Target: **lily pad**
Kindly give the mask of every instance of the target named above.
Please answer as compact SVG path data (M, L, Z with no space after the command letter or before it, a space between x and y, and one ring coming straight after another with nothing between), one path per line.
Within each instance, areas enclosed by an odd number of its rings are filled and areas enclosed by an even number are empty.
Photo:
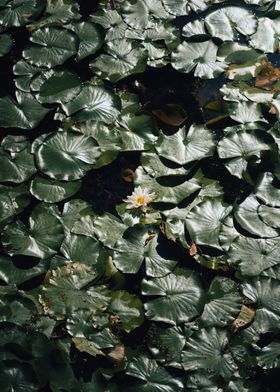
M207 29L212 36L220 39L224 41L233 40L238 37L237 32L245 36L251 35L256 32L257 26L257 20L254 14L248 10L244 8L238 7L224 7L211 13L205 18L205 22Z
M234 281L224 277L216 276L212 282L206 295L206 301L203 312L200 319L205 327L215 326L219 327L227 325L234 320L239 313L241 308L242 300L242 295L238 289L238 285Z
M216 146L214 134L202 125L192 125L188 131L184 128L181 129L174 134L170 136L161 135L157 144L156 149L159 155L167 159L180 165L184 165L190 162L202 159L213 154Z
M248 162L250 158L255 157L259 158L262 151L268 150L271 148L271 144L267 142L264 138L265 134L261 132L255 131L240 131L242 132L234 133L228 135L221 140L218 145L218 151L219 157L223 159L227 159L225 165L232 175L242 178L247 168Z
M52 178L59 180L63 180L70 181L79 179L84 176L100 155L100 150L93 138L71 132L58 132L52 134L43 141L38 148L35 155L37 164L42 172Z
M195 67L194 75L201 78L205 79L209 79L213 78L217 76L223 72L227 66L225 63L217 61L217 55L218 47L214 43L209 41L198 43L184 42L179 45L176 50L172 54L172 66L177 70L181 72L188 73L192 71Z
M110 123L114 122L118 115L120 110L120 101L117 95L116 95L104 88L99 86L89 84L84 86L79 94L73 99L69 102L62 105L62 107L67 116L71 116L77 121L95 120L99 121L103 121L106 123Z
M64 232L63 227L60 221L54 213L52 209L43 204L39 204L33 211L29 219L29 229L19 220L9 224L5 228L2 235L2 241L3 245L9 254L14 255L24 255L42 258L47 258L57 253L64 236Z
M76 97L80 92L82 88L80 79L77 75L73 73L66 70L61 71L52 71L43 75L42 81L37 98L39 102L44 103L52 103L56 102L60 103L64 102L68 102Z
M198 274L193 271L184 269L183 271L179 269L162 278L149 279L151 280L144 279L142 283L142 294L145 295L159 297L147 301L144 306L146 311L146 316L149 320L164 322L168 324L175 325L189 321L201 313L203 304L203 288Z
M17 91L16 94L16 101L12 98L7 96L7 97L0 98L0 106L1 126L5 128L14 128L31 129L35 128L46 115L50 110L40 105L40 103L30 94Z
M162 367L157 364L156 360L143 356L139 356L132 359L128 365L125 373L140 380L140 383L134 383L130 388L129 384L125 389L125 391L130 392L134 391L139 392L174 392L175 390L179 392L183 390L183 385L182 381L177 378L172 378L166 369Z
M145 71L146 65L147 54L139 44L127 39L117 39L119 40L109 41L106 45L106 49L104 54L99 55L97 59L93 60L90 64L90 67L93 72L103 79L107 79L112 82L116 82L129 75Z
M229 253L229 259L230 263L237 267L243 276L256 276L267 269L277 265L280 263L279 258L279 253L280 243L279 238L265 239L258 239L240 236L233 242L230 248Z
M46 0L46 7L42 16L38 21L38 19L31 24L27 26L29 31L33 31L33 30L48 26L60 26L80 19L79 9L79 5L75 1L71 0Z
M25 49L22 54L25 59L33 65L50 68L63 63L72 56L76 54L78 45L76 36L72 33L66 30L52 27L45 27L32 33L30 40L33 44L28 48Z
M186 221L186 226L191 238L195 243L220 249L219 237L222 227L224 221L231 211L233 207L224 205L221 201L214 199L208 199L199 204L193 208L187 216Z
M124 238L118 241L115 245L116 250L114 253L113 259L114 263L119 270L126 273L137 273L145 259L146 272L148 276L159 277L167 274L174 269L177 263L173 260L166 259L160 256L157 251L158 241L157 234L152 232L152 227L149 235L149 227L137 225L128 229L124 234Z
M127 332L129 332L140 326L144 321L144 310L143 305L138 296L132 295L125 291L114 291L112 294L112 298L108 310L114 317L117 317L116 325Z
M210 328L208 329L201 329L186 342L185 351L182 352L182 364L185 370L191 371L199 369L210 369L207 371L221 376L225 379L229 379L233 373L237 368L232 356L226 348L228 344L228 338L226 329L214 328Z
M14 27L22 26L34 19L36 19L43 10L45 6L45 0L25 0L24 2L21 0L12 0L6 4L4 4L8 2L1 3L2 8L0 12L0 24L7 27L16 26Z
M245 199L241 204L237 205L234 211L234 216L239 225L248 232L252 235L257 236L261 238L268 238L277 237L279 234L279 232L266 224L261 220L258 214L258 210L260 205L255 196L251 195Z
M73 195L79 190L81 185L81 181L71 181L65 182L54 180L38 176L32 180L30 187L30 193L38 199L45 202L50 203L54 203L68 198Z
M40 295L40 302L43 307L45 313L58 320L62 319L69 315L69 316L79 309L89 309L93 312L96 312L107 307L109 303L109 291L103 286L97 286L84 290L82 289L96 278L96 271L87 265L79 263L73 263L66 266L58 268L52 271L48 284L42 288Z
M274 207L280 207L280 185L278 181L271 173L267 172L265 172L260 175L256 184L255 189L255 193L256 197L266 204L271 206Z
M6 182L21 183L29 179L32 175L36 173L37 169L34 163L34 156L30 153L29 148L23 150L18 152L11 152L9 153L0 149L0 167L1 165L0 180L2 182Z
M77 62L87 57L96 53L98 49L102 46L103 42L103 35L99 26L92 23L86 22L78 22L80 23L71 24L70 26L66 26L71 30L78 36L80 43L79 41L77 56Z

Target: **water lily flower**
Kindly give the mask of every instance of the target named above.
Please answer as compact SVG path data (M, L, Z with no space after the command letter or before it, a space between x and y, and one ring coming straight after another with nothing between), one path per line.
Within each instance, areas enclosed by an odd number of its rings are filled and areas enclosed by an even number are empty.
M147 189L143 189L141 188L143 187L140 186L136 187L132 194L125 199L124 200L127 204L126 208L128 209L141 208L142 212L146 212L148 204L152 202L156 196L155 192L150 193Z

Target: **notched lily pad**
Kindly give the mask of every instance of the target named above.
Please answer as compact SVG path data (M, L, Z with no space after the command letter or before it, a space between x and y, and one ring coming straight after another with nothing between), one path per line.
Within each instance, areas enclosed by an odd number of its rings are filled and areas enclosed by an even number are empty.
M14 255L23 255L32 256L45 259L57 253L64 236L64 232L62 224L55 214L53 209L43 204L40 204L35 207L30 216L28 228L19 220L9 224L5 228L2 235L2 241L3 245L9 254Z
M48 176L57 180L63 180L70 181L79 179L85 175L100 155L100 150L93 138L72 132L58 132L52 134L44 140L42 142L37 149L35 155L37 164L41 171Z
M64 63L69 58L77 53L78 47L76 35L66 30L53 27L42 27L31 34L30 41L34 44L24 50L22 54L25 59L33 65L50 68Z
M151 320L163 322L173 325L177 325L181 323L188 322L201 313L203 304L203 299L204 297L202 285L198 274L190 270L181 270L179 269L166 276L161 278L149 279L151 280L144 279L142 283L142 294L145 295L159 297L145 302L146 317Z

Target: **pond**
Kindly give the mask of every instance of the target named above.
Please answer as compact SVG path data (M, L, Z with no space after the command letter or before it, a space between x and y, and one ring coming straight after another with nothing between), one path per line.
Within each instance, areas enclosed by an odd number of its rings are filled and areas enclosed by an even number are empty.
M279 392L278 372L280 361L279 305L280 193L280 125L280 57L279 53L280 9L278 0L121 0L103 1L67 0L0 0L0 121L1 125L0 174L0 228L1 354L0 377L3 391L178 392L182 391L215 392Z

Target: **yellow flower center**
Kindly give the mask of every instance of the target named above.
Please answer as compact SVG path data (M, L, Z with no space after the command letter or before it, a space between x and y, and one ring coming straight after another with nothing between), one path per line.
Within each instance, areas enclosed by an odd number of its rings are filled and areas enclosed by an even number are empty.
M137 196L136 201L138 204L145 204L145 198L142 194L142 196Z

